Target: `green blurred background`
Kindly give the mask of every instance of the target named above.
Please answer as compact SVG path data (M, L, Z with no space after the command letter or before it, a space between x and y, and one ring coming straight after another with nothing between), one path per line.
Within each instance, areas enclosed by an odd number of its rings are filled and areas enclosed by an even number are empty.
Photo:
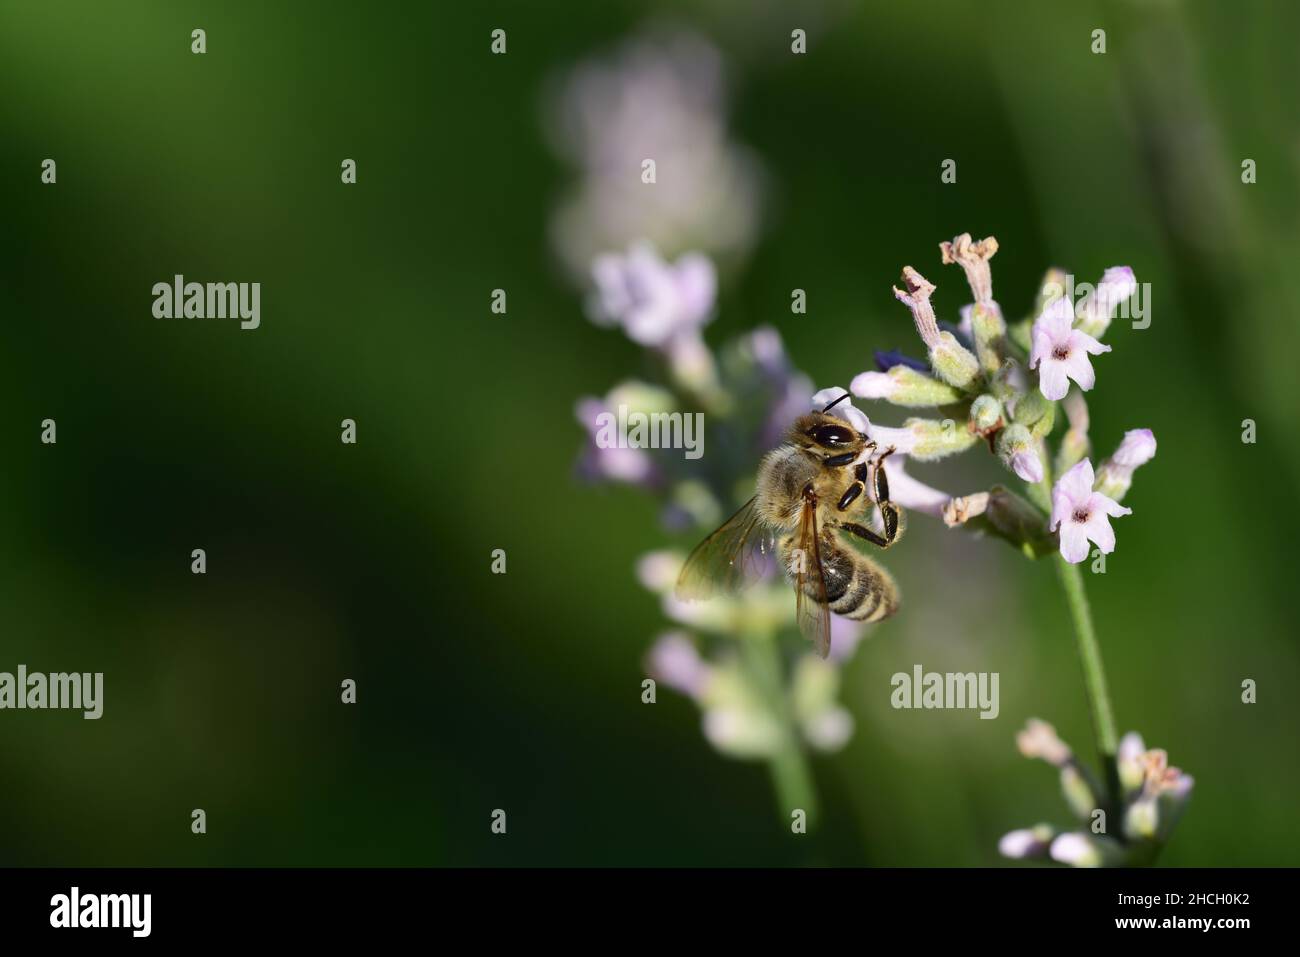
M700 33L722 50L732 91L730 135L753 150L768 174L763 227L748 262L726 274L711 344L769 322L819 385L848 382L878 349L912 345L906 314L888 292L905 262L935 276L939 312L953 319L967 292L938 262L937 242L964 230L999 238L994 287L1009 317L1026 313L1043 270L1059 264L1089 281L1122 262L1152 287L1152 327L1114 326L1091 401L1094 441L1104 454L1128 428L1152 427L1160 454L1138 474L1105 576L1087 577L1121 730L1137 729L1197 779L1191 806L1161 862L1172 865L1300 864L1295 562L1299 381L1300 8L1288 3L611 3L0 2L0 441L0 669L105 671L105 716L95 723L70 712L0 712L0 864L997 864L996 839L1010 828L1069 818L1049 769L1018 757L1013 732L1040 715L1090 758L1088 711L1053 569L917 518L889 562L908 598L906 613L860 647L844 678L858 730L845 751L814 763L825 812L813 835L795 838L776 815L766 769L712 753L693 704L665 692L653 709L640 703L643 653L665 620L632 573L638 555L670 543L650 500L630 489L590 490L574 481L574 399L642 371L640 352L620 335L592 326L548 243L548 221L574 175L543 133L543 90L557 73L663 17ZM180 272L193 279L262 282L262 328L151 318L151 285ZM1002 715L891 710L888 676L919 661L929 669L999 671ZM809 315L789 314L793 287L809 290ZM809 54L790 55L791 28L808 29ZM489 31L508 30L508 55L489 55ZM508 836L489 834L491 809L508 810ZM207 577L189 574L193 547L208 550ZM508 550L508 575L489 574L491 549ZM342 158L358 160L358 185L339 184ZM37 441L44 417L58 420L58 445ZM358 421L358 445L338 442L343 417ZM958 159L958 184L940 185L939 163ZM1259 704L1239 703L1243 678L1259 681ZM358 705L339 704L344 677L358 680ZM39 183L43 158L58 160L58 185ZM508 315L488 311L495 287L509 291ZM208 54L190 54L192 28L207 29ZM209 833L192 836L189 810L202 807ZM1240 183L1242 159L1258 162L1258 184ZM1257 420L1258 444L1241 444L1242 419ZM1089 51L1094 28L1107 30L1107 54ZM972 458L971 489L995 474Z

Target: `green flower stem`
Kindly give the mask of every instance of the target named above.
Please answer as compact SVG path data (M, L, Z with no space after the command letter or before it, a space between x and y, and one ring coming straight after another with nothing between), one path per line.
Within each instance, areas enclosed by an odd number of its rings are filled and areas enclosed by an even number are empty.
M1100 651L1095 632L1082 576L1077 564L1068 563L1059 552L1054 556L1059 577L1065 593L1071 616L1084 677L1085 689L1089 704L1096 744L1105 773L1108 801L1112 809L1118 808L1120 792L1117 761L1117 734Z
M814 784L785 687L780 649L775 634L768 632L754 632L741 637L747 665L755 681L782 728L782 740L769 763L782 821L789 825L793 809L803 809L811 827L817 813L817 798Z
M1117 734L1099 646L1096 636L1082 575L1078 565L1067 562L1057 549L1053 556L1072 619L1098 754L1103 768L1106 790L1105 801L1110 815L1118 814L1122 804L1122 791L1119 780L1117 758ZM1050 513L1053 479L1051 461L1047 456L1046 443L1040 441L1039 453L1045 474L1038 488Z

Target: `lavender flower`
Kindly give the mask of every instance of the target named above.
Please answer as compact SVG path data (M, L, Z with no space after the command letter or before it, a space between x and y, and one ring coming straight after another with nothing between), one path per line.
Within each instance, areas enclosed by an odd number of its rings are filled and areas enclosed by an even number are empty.
M668 263L647 243L634 243L626 255L603 255L593 265L592 319L623 328L632 340L668 361L669 390L628 382L605 399L583 399L578 416L591 433L593 416L639 390L638 403L706 406L722 433L723 462L711 461L708 473L661 470L657 461L590 447L583 462L597 476L633 482L662 494L675 527L709 523L752 493L755 456L776 444L796 416L839 400L835 413L891 454L888 473L894 504L941 519L948 526L997 535L1033 559L1055 552L1079 644L1103 756L1115 756L1117 748L1081 575L1073 566L1087 556L1091 541L1108 554L1116 545L1109 519L1132 512L1118 503L1131 486L1134 470L1153 459L1157 445L1151 430L1133 429L1093 475L1089 415L1082 393L1095 384L1089 356L1110 350L1097 341L1118 304L1136 289L1131 270L1115 266L1076 312L1059 290L1060 274L1051 270L1041 288L1035 320L1008 325L993 295L989 261L998 250L997 240L963 234L941 245L943 262L961 265L975 301L963 309L959 328L940 322L930 301L936 287L908 265L894 296L909 308L929 364L895 353L875 352L874 367L852 379L851 394L909 409L936 410L891 426L872 419L834 387L813 392L806 376L791 367L775 329L761 328L726 348L717 363L700 333L712 314L717 285L710 261L693 254ZM648 555L637 565L640 580L660 597L665 616L683 629L659 636L647 660L647 671L698 703L705 736L722 754L770 760L782 808L805 807L813 800L801 748L836 749L852 735L852 717L837 701L841 665L862 638L861 625L832 616L834 658L799 655L792 671L784 672L775 637L794 624L788 585L775 568L743 593L687 604L672 594L682 555L662 551ZM1119 834L1056 830L1047 824L1009 832L998 845L1006 857L1042 857L1081 866L1148 862L1164 841L1190 793L1192 781L1132 735L1125 737L1104 788L1047 724L1034 721L1017 739L1022 752L1057 767L1066 804L1083 821L1101 807L1121 812ZM908 460L935 461L985 446L1021 484L1019 493L1002 484L955 497L907 474ZM1053 457L1051 443L1060 399L1068 425Z
M1051 724L1032 718L1017 738L1018 747L1024 756L1042 759L1060 769L1062 791L1074 815L1089 829L1057 833L1049 824L1008 832L999 843L999 852L1010 858L1047 858L1076 867L1121 866L1151 863L1170 835L1188 800L1194 783L1192 777L1169 765L1164 750L1147 750L1140 736L1132 731L1122 739L1118 752L1118 772L1122 792L1116 797L1121 826L1118 834L1112 834L1105 819L1097 815L1102 791L1089 771L1079 763L1068 746L1058 738Z
M1089 553L1088 540L1093 541L1105 555L1114 551L1115 537L1108 518L1129 515L1132 511L1102 493L1093 490L1094 476L1091 462L1085 458L1063 475L1053 488L1050 526L1052 530L1059 530L1061 555L1069 562L1077 563L1085 559Z
M709 406L717 407L720 402L714 358L703 339L700 329L712 319L716 293L716 275L712 262L700 254L686 254L671 264L662 259L648 242L634 242L626 255L607 253L596 258L591 270L594 287L588 314L599 325L619 325L634 342L654 350L666 359L673 380Z
M604 445L598 441L602 415L615 414L620 406L647 413L671 410L674 406L673 396L665 390L636 381L628 381L617 386L603 399L588 396L580 398L575 405L575 417L588 433L588 441L578 464L578 475L587 481L624 483L649 488L657 487L662 477L662 471L648 450Z
M553 83L543 119L555 151L570 162L577 175L572 188L556 209L551 226L553 243L574 278L581 278L595 254L645 237L671 252L694 247L733 263L744 259L758 234L764 178L762 167L751 151L729 140L726 127L727 91L721 54L711 43L693 32L649 30L630 39L608 55L587 59ZM647 158L657 163L655 183L642 182L642 164Z
M1064 295L1050 303L1033 325L1033 348L1028 366L1038 369L1040 390L1045 398L1054 401L1064 398L1069 389L1068 380L1073 379L1083 391L1091 390L1095 383L1095 375L1088 356L1111 351L1111 347L1101 343L1091 336L1073 327L1075 309Z
M1029 829L1020 829L1009 832L1000 839L998 849L1003 856L1014 859L1026 859L1046 856L1056 833L1050 825L1041 824Z
M703 660L695 646L684 632L669 632L660 636L653 645L647 657L647 671L656 680L695 700L699 700L712 675L713 668Z
M1135 293L1138 287L1133 270L1127 266L1107 268L1092 295L1080 303L1078 327L1087 334L1099 337L1105 333L1118 307Z
M1096 383L1089 356L1110 351L1081 326L1102 330L1117 306L1137 289L1131 268L1109 268L1094 293L1080 303L1081 327L1075 327L1075 308L1063 293L1065 275L1052 270L1044 280L1036 319L1009 329L993 296L990 263L999 246L993 236L976 242L967 232L940 244L943 262L961 266L975 301L964 308L956 333L945 331L930 302L936 287L910 266L903 267L904 289L894 288L894 296L907 307L930 360L928 369L894 355L876 354L878 368L856 375L851 386L853 394L907 408L939 408L947 419L910 417L897 427L873 421L867 434L875 441L919 461L935 461L985 444L1023 485L1023 496L1001 487L953 497L923 487L910 503L907 478L891 459L891 496L899 504L942 518L947 525L995 533L1034 557L1057 549L1073 563L1086 556L1090 538L1108 553L1115 545L1108 518L1130 513L1116 504L1130 485L1133 470L1154 454L1154 439L1149 432L1131 433L1122 447L1097 473L1095 494L1088 463L1089 488L1084 492L1080 473L1071 472L1089 452L1089 418L1081 393L1068 390L1071 379L1084 391ZM1059 479L1050 494L1045 484L1051 459L1047 443L1056 421L1056 402L1062 399L1069 424L1055 459Z
M705 737L722 753L740 758L772 758L783 745L782 717L787 707L807 745L822 751L836 751L848 742L853 730L853 718L837 701L840 683L838 664L807 653L799 658L783 700L773 701L766 697L761 683L732 656L723 655L714 661L705 660L687 633L676 631L659 636L646 658L646 672L660 682L692 699L700 708ZM692 615L697 605L680 606L691 624L726 634L743 621L745 627L756 627L755 611L761 617L777 595L790 605L785 587L756 588L758 599L721 600L730 607L724 615L703 620ZM651 553L638 564L638 576L655 591L669 590L682 558L668 553ZM858 635L857 623L848 622L836 627L842 637ZM669 595L666 607L675 607Z
M650 243L633 244L626 255L604 254L596 258L591 269L596 288L591 316L598 324L619 324L632 340L644 346L663 349L676 337L692 335L711 318L716 294L716 275L712 264L707 258L697 254L684 255L674 264L665 263Z
M1150 429L1139 429L1126 432L1120 445L1112 456L1104 461L1097 471L1095 486L1099 491L1118 501L1122 499L1130 487L1134 470L1148 462L1155 456L1157 445L1154 435Z

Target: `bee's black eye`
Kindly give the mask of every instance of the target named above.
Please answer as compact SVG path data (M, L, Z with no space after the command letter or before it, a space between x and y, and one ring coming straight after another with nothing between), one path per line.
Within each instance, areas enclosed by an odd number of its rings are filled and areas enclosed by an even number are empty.
M829 448L842 448L851 444L855 438L855 434L849 429L836 425L820 425L810 430L810 437L821 446Z

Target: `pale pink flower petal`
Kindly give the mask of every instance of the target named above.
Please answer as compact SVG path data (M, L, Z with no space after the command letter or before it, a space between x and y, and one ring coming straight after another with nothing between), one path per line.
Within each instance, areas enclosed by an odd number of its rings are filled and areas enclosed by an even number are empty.
M1156 454L1157 444L1152 430L1148 429L1128 430L1112 458L1113 463L1129 469L1134 469L1147 463Z
M1062 296L1049 303L1034 325L1036 329L1040 329L1048 334L1054 340L1061 340L1068 336L1071 331L1075 317L1075 309L1073 303L1067 298Z
M1103 330L1108 326L1118 306L1133 295L1138 289L1133 269L1125 266L1107 268L1085 308L1095 328Z
M837 403L828 414L836 416L846 421L857 431L864 434L869 434L872 428L868 418L865 414L852 405L848 399ZM846 394L847 390L839 387L829 387L818 391L812 396L811 407L813 411L820 411Z
M1112 347L1102 343L1094 337L1078 330L1074 330L1070 335L1071 344L1081 348L1089 354L1097 355L1112 351Z
M1085 458L1080 461L1060 477L1057 483L1057 488L1077 507L1085 506L1092 494L1094 479L1094 473L1090 460Z
M1115 537L1107 516L1131 515L1131 510L1122 506L1102 493L1093 491L1094 474L1090 461L1084 458L1061 477L1052 489L1052 513L1049 528L1059 531L1061 555L1069 562L1076 563L1086 558L1089 552L1088 540L1096 543L1104 554L1110 554L1115 548Z
M889 427L873 425L866 431L870 439L876 442L882 450L893 447L898 454L908 454L912 452L918 443L918 436L909 428Z
M885 469L890 491L890 501L902 508L924 513L942 519L945 506L952 500L952 496L945 492L933 488L906 473L904 469L904 460L900 454L892 455L886 462Z
M677 260L674 277L682 322L698 325L707 317L713 308L716 298L716 271L711 259L699 254L687 254Z
M1084 526L1078 523L1067 522L1061 526L1059 534L1060 540L1060 550L1063 557L1072 564L1076 564L1084 560L1089 554L1088 536Z
M1052 401L1057 401L1064 398L1069 389L1069 385L1067 373L1062 363L1049 360L1041 364L1039 372L1040 391L1044 397Z
M1033 483L1041 482L1043 478L1043 467L1037 452L1030 450L1023 450L1014 454L1012 458L1012 469L1023 481Z
M1132 509L1121 505L1109 497L1099 493L1094 493L1090 501L1091 507L1099 510L1105 514L1114 517L1119 517L1132 514Z
M1037 368L1043 358L1051 357L1053 338L1045 331L1034 331L1033 336L1033 347L1029 361L1030 368Z
M671 264L662 259L652 245L643 242L632 245L626 254L601 254L593 260L591 270L594 290L590 312L593 320L602 325L621 325L629 338L641 345L663 349L683 332L695 330L710 318L716 296L716 277L713 265L707 258L698 254L687 254Z
M1093 512L1087 521L1078 525L1087 539L1091 539L1105 555L1114 552L1115 542L1115 536L1105 512Z
M712 673L712 668L700 656L691 640L681 632L671 632L661 636L651 648L647 661L647 669L652 677L670 687L697 700Z
M892 392L895 384L893 379L885 373L874 371L860 373L850 382L850 390L854 395L869 399L886 399Z
M844 662L850 660L863 637L864 630L866 626L861 622L845 618L838 615L832 615L831 624L831 640L828 659L835 662Z
M1048 362L1043 365L1045 369L1059 369L1061 376L1074 380L1084 392L1091 390L1095 384L1095 374L1087 354L1084 350L1077 348L1071 348L1067 358ZM1068 383L1065 388L1060 390L1062 398L1068 389Z
M1039 370L1040 392L1052 402L1064 398L1068 391L1068 379L1073 379L1085 392L1095 385L1095 376L1088 356L1110 351L1110 347L1102 344L1091 336L1072 328L1073 309L1068 299L1062 297L1049 304L1033 325L1032 332L1033 347L1029 366Z
M861 433L865 434L870 428L870 423L868 417L862 412L856 408L846 403L847 407L843 411L841 417L850 423L854 429Z

